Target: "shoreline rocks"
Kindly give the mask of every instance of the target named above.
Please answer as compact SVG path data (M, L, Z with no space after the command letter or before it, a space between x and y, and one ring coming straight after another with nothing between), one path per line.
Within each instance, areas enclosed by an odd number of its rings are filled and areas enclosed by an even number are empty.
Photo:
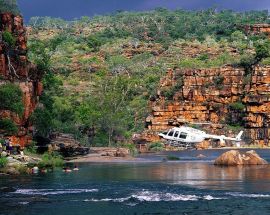
M215 160L214 165L224 166L228 166L247 165L263 165L268 164L268 162L262 158L253 150L252 150L245 152L241 152L237 150L231 150L226 152L221 155Z
M58 133L59 134L55 134L50 143L48 146L49 151L56 151L58 152L63 156L68 158L69 157L83 156L88 154L90 150L89 147L85 147L81 145L79 141L76 140L72 134L68 134Z

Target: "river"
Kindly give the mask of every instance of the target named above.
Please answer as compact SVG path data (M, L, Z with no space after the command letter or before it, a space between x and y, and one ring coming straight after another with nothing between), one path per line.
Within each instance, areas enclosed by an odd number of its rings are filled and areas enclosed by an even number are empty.
M54 215L117 214L130 214L134 215L145 214L181 214L185 215L194 214L246 214L270 214L270 165L242 167L218 167L213 165L213 160L225 150L208 150L202 151L167 152L140 156L146 162L106 163L85 163L79 164L80 171L65 173L60 170L43 174L31 176L0 176L0 187L13 187L13 191L0 193L0 215ZM161 162L168 154L181 157L180 161ZM270 161L270 150L256 150L265 160ZM195 158L199 153L208 156L203 159Z

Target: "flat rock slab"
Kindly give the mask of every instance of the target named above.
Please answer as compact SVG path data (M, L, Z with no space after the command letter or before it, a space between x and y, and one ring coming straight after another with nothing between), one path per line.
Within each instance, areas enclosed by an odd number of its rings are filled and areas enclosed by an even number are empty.
M253 150L248 151L244 153L237 150L231 150L224 153L217 158L214 163L215 165L226 166L248 165L263 165L268 164L268 162L262 158Z

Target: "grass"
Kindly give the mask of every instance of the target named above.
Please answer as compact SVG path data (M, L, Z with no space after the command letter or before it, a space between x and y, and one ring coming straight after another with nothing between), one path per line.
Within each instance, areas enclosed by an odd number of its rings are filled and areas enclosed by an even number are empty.
M160 143L161 142L158 142L150 144L149 149L149 151L154 152L159 152L164 150L164 144Z
M168 155L167 158L167 160L171 161L175 161L180 160L180 158L176 156L172 155Z
M64 161L62 157L62 156L59 155L54 153L46 153L42 155L42 159L38 164L39 168L49 168L62 167L64 165Z
M8 162L7 158L5 157L0 157L0 168L5 168L7 166Z

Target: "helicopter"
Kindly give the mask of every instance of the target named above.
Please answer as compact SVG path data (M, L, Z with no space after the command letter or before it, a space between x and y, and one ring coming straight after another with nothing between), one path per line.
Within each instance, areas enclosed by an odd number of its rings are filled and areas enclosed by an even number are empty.
M195 147L195 145L202 142L207 139L211 139L218 140L222 143L225 143L225 140L240 142L243 131L240 131L238 135L234 138L230 137L226 137L225 135L217 135L207 134L206 132L190 127L183 126L179 127L175 127L167 131L157 134L163 139L167 140L167 144L178 147L191 148Z

